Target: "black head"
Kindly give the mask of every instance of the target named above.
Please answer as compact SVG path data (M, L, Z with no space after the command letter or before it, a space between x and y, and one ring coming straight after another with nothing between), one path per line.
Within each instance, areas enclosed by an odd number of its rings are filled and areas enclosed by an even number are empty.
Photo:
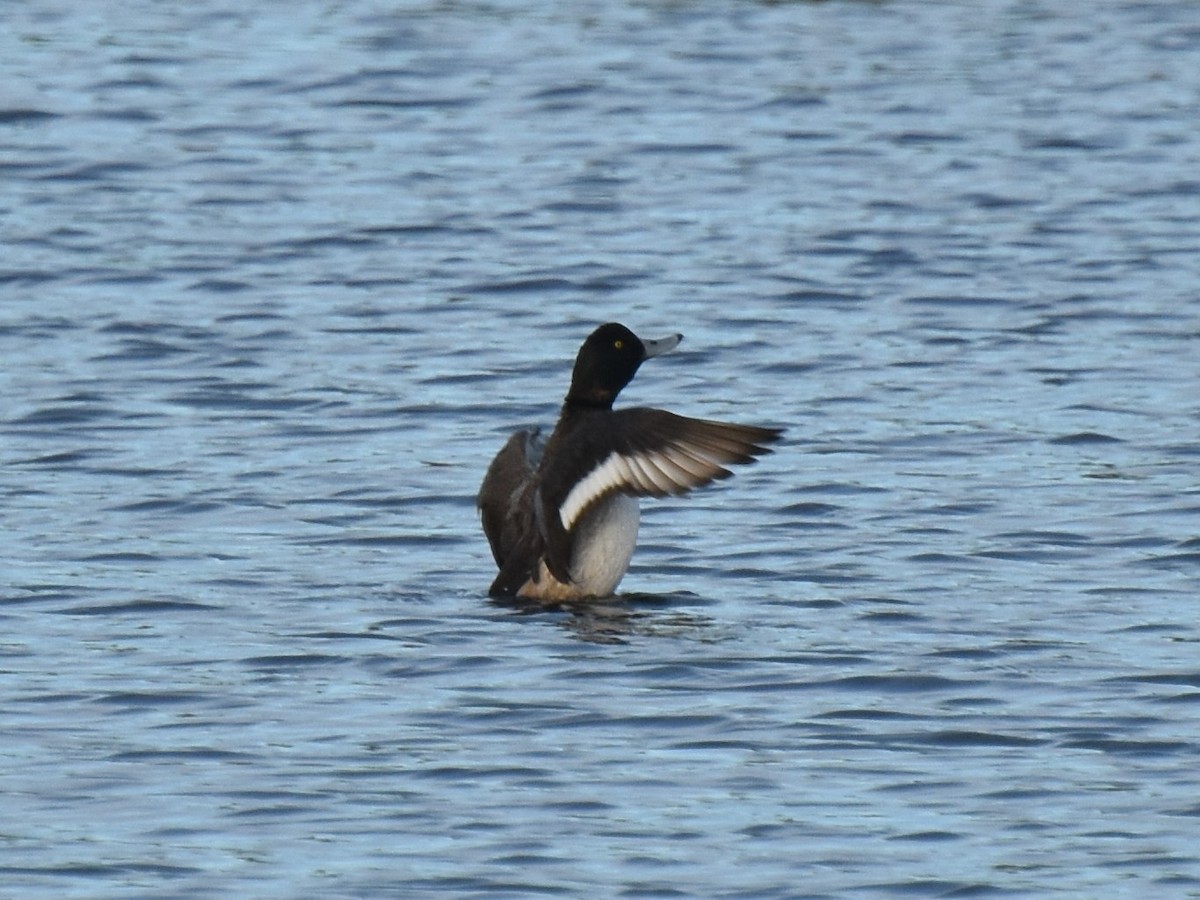
M568 403L610 409L616 397L635 375L642 362L651 357L663 354L674 348L683 337L678 334L654 341L643 341L622 324L608 323L597 328L586 340L579 350L573 371L571 387L566 399Z

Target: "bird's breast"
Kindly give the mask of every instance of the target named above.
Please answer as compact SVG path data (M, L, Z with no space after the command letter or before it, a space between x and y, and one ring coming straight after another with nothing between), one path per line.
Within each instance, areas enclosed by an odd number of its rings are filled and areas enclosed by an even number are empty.
M631 496L615 494L596 504L585 512L575 528L570 568L572 578L570 584L562 584L550 573L543 558L538 564L538 578L529 578L518 592L519 596L549 602L560 602L592 597L604 597L612 595L627 570L635 546L640 517L637 499Z
M612 594L627 570L635 547L640 519L638 500L634 497L622 494L614 494L598 503L586 513L576 527L571 565L572 580L590 595L603 597Z

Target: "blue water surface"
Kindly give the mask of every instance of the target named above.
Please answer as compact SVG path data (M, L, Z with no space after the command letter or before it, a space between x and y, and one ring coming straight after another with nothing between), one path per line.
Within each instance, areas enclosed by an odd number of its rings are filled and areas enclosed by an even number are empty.
M0 12L0 626L0 895L18 897L704 896L709 897L1200 897L1200 6L1165 2L623 2L186 4L138 1L107 5L7 4ZM609 319L651 336L683 331L681 351L647 364L621 401L788 429L775 454L691 498L644 503L641 542L619 597L570 609L534 610L489 602L493 564L476 519L473 496L491 455L516 426L553 422L579 341Z

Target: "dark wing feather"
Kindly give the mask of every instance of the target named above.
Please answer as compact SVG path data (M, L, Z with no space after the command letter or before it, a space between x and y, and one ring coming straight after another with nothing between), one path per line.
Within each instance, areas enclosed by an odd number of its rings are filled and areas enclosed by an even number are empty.
M532 499L537 464L540 460L539 431L535 429L515 432L490 464L477 497L482 526L497 564L506 583L516 578L517 571L530 565L529 557L532 553L534 566L541 549L531 545L531 540L537 536ZM515 593L524 582L524 577L508 592L499 587L502 578L498 577L492 593Z
M757 456L771 452L765 445L778 439L783 430L688 418L657 409L636 408L595 414L604 416L601 428L584 416L563 434L556 435L540 475L541 486L535 499L539 511L538 530L543 539L545 559L552 574L565 583L569 580L573 528L592 505L612 493L659 497L679 494L733 474L725 466L752 462Z

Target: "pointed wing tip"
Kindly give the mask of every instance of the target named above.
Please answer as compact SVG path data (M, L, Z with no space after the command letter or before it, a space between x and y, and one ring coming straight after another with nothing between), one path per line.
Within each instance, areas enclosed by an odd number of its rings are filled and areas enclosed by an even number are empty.
M779 427L774 427L754 426L758 433L754 439L764 444L769 443L773 443L781 439L786 432L786 429Z
M754 457L775 453L775 448L765 445L775 443L781 439L785 433L785 428L756 426L746 426L753 429L747 450L748 458L745 462L752 462Z

